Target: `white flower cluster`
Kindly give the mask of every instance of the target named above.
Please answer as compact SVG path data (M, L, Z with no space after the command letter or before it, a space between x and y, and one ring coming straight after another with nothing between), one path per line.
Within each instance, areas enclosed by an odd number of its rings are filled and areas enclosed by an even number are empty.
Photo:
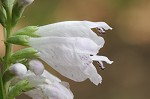
M104 30L113 29L104 22L100 22L80 21L64 21L66 22L61 22L38 27L40 28L35 32L35 33L39 35L41 37L36 38L32 37L29 38L29 45L31 46L38 51L38 56L50 66L64 76L75 81L80 82L85 80L88 79L96 85L97 85L102 82L102 78L98 73L94 65L93 66L93 61L97 61L103 70L104 67L102 62L104 61L105 62L109 64L113 63L113 61L111 61L106 57L97 55L100 49L103 47L104 43L104 39L96 34L96 33L92 31L92 28L96 28L100 33L102 33L106 31ZM61 80L44 70L44 67L40 61L36 60L31 60L29 63L29 70L27 71L26 67L19 63L13 64L10 68L11 72L16 72L16 75L19 75L20 80L23 79L28 79L29 83L35 87L35 89L25 93L34 99L73 99L73 96L74 97L72 93L66 86L62 84Z

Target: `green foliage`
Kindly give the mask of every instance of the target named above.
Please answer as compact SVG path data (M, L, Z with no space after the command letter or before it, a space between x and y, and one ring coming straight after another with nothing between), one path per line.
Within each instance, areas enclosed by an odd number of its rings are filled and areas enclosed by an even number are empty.
M32 37L39 37L39 35L35 33L38 29L38 27L36 26L28 26L26 27L21 29L14 33L14 35L26 35Z
M4 92L3 88L4 89L3 85L2 74L0 71L0 99L4 99L5 95Z
M3 8L0 8L0 22L4 28L5 26L6 28L6 18L4 13Z
M15 74L12 73L8 70L6 70L3 75L3 83L6 83L15 77Z
M25 48L20 50L13 54L12 55L10 59L11 62L14 63L18 62L19 61L24 59L37 58L38 56L37 55L38 51L33 48L29 47L30 48Z
M26 80L22 80L20 81L10 88L10 91L8 93L8 99L13 99L17 96L18 96L24 92L28 91L32 89L33 88L29 86L29 82Z
M0 22L4 28L4 32L5 50L6 48L4 58L0 58L0 65L3 64L0 69L0 99L13 99L17 96L21 94L23 92L30 89L31 88L27 87L28 83L28 81L21 81L16 84L12 87L9 86L11 80L15 75L8 71L9 66L13 63L19 62L24 60L37 57L36 53L38 52L32 48L26 48L22 50L20 50L13 54L12 48L12 44L16 44L21 45L28 46L28 39L31 37L37 37L39 36L33 33L37 30L37 27L31 26L24 28L16 32L15 35L12 36L12 32L13 28L17 23L22 15L23 12L25 8L33 2L33 0L29 1L9 0L1 0L2 6L1 4L0 15ZM8 93L9 90L9 95ZM10 91L9 89L10 87Z
M28 1L23 0L25 1L16 1L13 7L12 12L12 26L15 26L16 25L18 21L21 17L26 7L32 3L33 2L28 0Z
M7 11L10 10L11 12L14 2L16 1L14 0L1 0L3 6Z
M114 4L114 6L115 6L117 10L121 10L125 8L127 8L136 0L112 0L112 4Z
M7 42L10 43L19 45L28 46L28 41L30 37L26 35L17 35L13 36L7 39Z
M12 26L15 26L20 18L25 8L23 6L19 6L18 2L16 2L13 7L12 12Z

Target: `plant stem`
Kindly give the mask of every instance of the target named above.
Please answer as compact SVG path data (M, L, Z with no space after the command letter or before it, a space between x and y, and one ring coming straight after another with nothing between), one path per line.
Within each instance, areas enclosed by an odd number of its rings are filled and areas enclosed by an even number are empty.
M9 66L10 64L9 59L11 55L11 53L12 45L9 43L5 42L5 63L4 70L6 70ZM7 40L10 36L8 34L12 33L11 32L11 30L9 29L7 29L7 37L5 40L7 41Z
M5 42L5 61L4 62L5 62L4 69L6 71L9 67L10 66L10 60L9 60L11 56L11 52L12 52L12 44L9 43L7 43L7 39L11 36L11 26L9 26L6 28L7 35L5 39L6 40L6 42ZM9 89L10 82L4 83L3 87L4 85L6 96L8 92ZM7 96L6 97L7 97Z
M11 53L12 45L9 43L7 43L7 39L11 36L12 27L11 24L11 14L9 9L6 9L7 19L7 28L6 26L4 33L5 31L4 35L5 33L5 39L4 37L5 41L5 63L4 70L6 70L9 66L9 60Z
M3 85L2 76L1 70L0 72L0 99L5 99L5 97L4 90L2 89L4 89Z
M9 60L11 56L12 48L12 44L8 43L7 40L11 35L12 28L11 23L11 14L9 9L4 9L6 10L7 20L7 25L5 29L4 30L4 34L5 34L4 38L5 42L5 54L4 61L4 65L3 69L4 67L3 73L9 68L10 64L10 60ZM1 99L7 99L7 94L9 89L9 85L10 83L9 82L5 83L2 81L2 84L3 88L2 89L4 92L3 96L5 96Z

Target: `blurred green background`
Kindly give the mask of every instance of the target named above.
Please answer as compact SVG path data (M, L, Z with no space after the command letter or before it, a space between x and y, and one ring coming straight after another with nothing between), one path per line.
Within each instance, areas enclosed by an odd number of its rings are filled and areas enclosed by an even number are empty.
M150 71L150 12L150 0L36 0L33 4L27 8L22 17L19 23L17 29L29 25L43 25L55 22L63 21L68 20L79 20L100 21L104 21L110 25L114 29L111 31L107 31L106 35L103 35L106 41L104 48L101 49L99 55L105 55L115 62L111 65L105 64L106 68L105 70L101 70L97 68L99 73L103 77L103 81L101 85L97 86L93 84L88 80L80 83L74 82L62 76L55 71L51 67L48 68L52 73L56 75L61 79L70 83L71 90L74 94L75 98L73 99L150 99L150 77L149 79ZM24 95L21 96L16 99L30 99ZM0 53L2 56L4 52L1 48ZM2 42L0 42L0 47L2 46ZM3 40L2 35L0 39ZM94 65L97 67L99 65Z

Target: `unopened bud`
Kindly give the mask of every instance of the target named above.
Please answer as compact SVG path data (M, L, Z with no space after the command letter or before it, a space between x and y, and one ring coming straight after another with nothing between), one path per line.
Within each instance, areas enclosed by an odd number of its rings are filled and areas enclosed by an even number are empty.
M29 48L25 48L17 51L18 52L13 53L10 59L10 60L12 63L21 62L19 61L26 59L24 60L29 59L37 58L38 57L37 52L38 54L38 51L31 47L27 47Z
M25 7L31 4L34 0L18 0L18 5L21 7Z
M14 35L26 35L32 37L38 37L40 36L36 33L34 32L38 30L38 27L36 26L28 26L26 27L25 27L21 29L14 33Z
M27 69L26 66L20 63L15 63L17 64L14 64L9 67L9 71L13 74L17 76L21 76L26 74L27 73Z
M17 0L13 7L12 12L12 26L15 26L22 15L26 7L31 4L34 0Z
M6 28L6 18L3 10L2 9L1 7L0 10L0 22L4 28L5 26Z
M28 41L30 37L26 35L17 35L13 36L7 39L7 42L10 43L19 45L28 46Z
M43 63L36 59L33 60L29 61L29 69L37 75L39 75L43 74L44 70L44 65L42 64Z

